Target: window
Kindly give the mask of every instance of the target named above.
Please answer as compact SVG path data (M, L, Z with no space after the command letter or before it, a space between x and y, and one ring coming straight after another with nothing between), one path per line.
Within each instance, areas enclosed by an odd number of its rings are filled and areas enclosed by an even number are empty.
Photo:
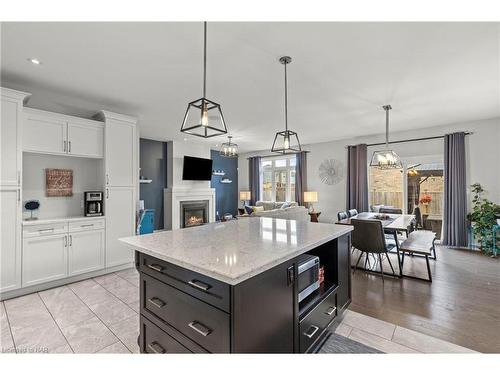
M262 183L261 199L265 201L295 201L295 169L296 161L295 154L291 156L281 157L264 158L261 163Z
M369 167L369 197L370 205L380 205L391 206L397 208L401 208L404 212L413 213L416 206L419 206L420 210L423 215L429 215L437 220L436 216L442 216L444 187L443 166L443 162L436 162L414 163L412 159L412 163L405 163L404 169L386 170L381 170L375 167Z
M379 205L390 206L403 209L404 201L404 190L402 174L403 174L403 169L392 169L382 170L375 167L369 167L369 200L371 206Z

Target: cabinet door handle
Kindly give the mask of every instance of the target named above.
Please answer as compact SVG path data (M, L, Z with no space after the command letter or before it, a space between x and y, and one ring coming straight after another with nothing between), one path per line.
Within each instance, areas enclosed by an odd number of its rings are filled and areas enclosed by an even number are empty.
M63 141L63 152L66 152L67 151L66 146L66 141Z
M188 326L198 333L205 337L209 335L212 331L211 329L205 326L199 322L197 321L193 321L189 323Z
M156 307L160 309L166 305L166 303L159 298L157 297L153 297L147 300L147 301Z
M202 282L198 280L191 280L187 283L190 285L196 288L206 292L207 291L211 288L211 286Z
M48 229L39 229L38 232L43 233L53 232L54 230L54 228L50 228Z
M70 243L69 245L72 246L72 235L69 235Z
M68 141L68 152L71 153L71 141Z
M67 237L68 236L64 236L64 247L67 247L68 242Z
M148 348L152 351L157 354L162 354L166 352L166 350L156 341L149 344L148 343Z
M109 180L110 182L109 178L109 174L106 174L106 184L109 185Z
M308 331L303 333L306 337L311 338L316 334L319 329L319 327L312 325L308 330Z
M106 189L106 198L109 199L109 189Z
M82 224L84 225L80 225L80 227L91 227L95 225L93 224Z
M20 185L21 183L21 173L18 169L17 174L17 184Z
M332 307L329 307L325 313L325 314L330 316L335 313L336 309L336 307L334 306L330 306Z
M162 272L163 271L163 267L159 265L155 264L148 264L147 267L154 270L158 272Z

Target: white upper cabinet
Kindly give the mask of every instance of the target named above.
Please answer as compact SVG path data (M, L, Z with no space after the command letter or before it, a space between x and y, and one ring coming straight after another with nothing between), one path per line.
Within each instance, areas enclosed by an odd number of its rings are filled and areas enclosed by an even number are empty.
M135 123L110 119L106 119L105 132L105 154L106 186L135 186L136 182L136 173L138 168L137 163L137 148L136 127Z
M77 122L68 122L68 153L75 156L102 158L104 149L104 127L102 123L86 122L87 123Z
M21 183L22 155L22 114L23 100L29 94L9 89L1 88L1 106L0 111L1 115L0 142L0 186L19 186Z
M23 142L23 151L56 154L67 154L67 123L65 119L45 112L25 108Z
M24 108L24 123L23 150L29 152L55 154L60 154L84 157L102 158L104 153L104 124L101 122L78 118L29 108Z

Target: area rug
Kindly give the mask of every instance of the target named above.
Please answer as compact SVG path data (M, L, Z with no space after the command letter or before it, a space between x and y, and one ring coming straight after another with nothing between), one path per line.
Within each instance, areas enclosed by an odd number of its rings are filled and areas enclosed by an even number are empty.
M371 354L384 353L361 343L355 341L343 336L339 335L335 333L332 333L319 350L318 353L322 354L327 353L354 354Z

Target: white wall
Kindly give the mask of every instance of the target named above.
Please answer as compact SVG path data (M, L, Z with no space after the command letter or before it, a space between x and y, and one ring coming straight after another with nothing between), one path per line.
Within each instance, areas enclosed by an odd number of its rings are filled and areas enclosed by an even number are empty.
M38 218L55 218L77 216L83 216L84 212L82 205L85 191L95 190L102 191L103 185L102 160L97 159L81 158L74 157L24 153L23 158L23 203L27 200L35 199L40 201L40 208L38 212ZM73 169L73 197L46 197L46 185L45 168ZM29 212L23 212L23 217L30 217Z
M500 202L500 118L486 120L480 120L472 122L446 125L391 134L391 140L436 136L459 131L471 131L475 134L466 137L467 185L477 182L481 183L486 191L488 198L496 202ZM375 143L384 141L385 136L381 134L336 141L306 145L302 148L311 151L308 155L308 166L307 189L313 191L318 191L319 201L314 208L321 212L320 221L331 222L335 220L337 212L345 209L346 191L345 170L347 155L346 146L361 143ZM426 155L430 159L443 158L443 139L396 144L390 146L404 159L409 160L415 157L421 158ZM344 179L337 185L329 186L322 183L318 176L318 167L322 161L330 158L339 159L344 164ZM239 169L239 191L248 189L248 162L247 157L254 155L270 155L267 151L259 151L240 155L238 163ZM380 147L368 147L368 157L371 158L371 154Z
M186 141L171 141L167 143L167 161L168 165L167 172L167 187L181 187L204 188L210 188L210 181L186 181L182 180L183 166L183 160L184 156L190 156L209 159L211 158L210 147L208 144L203 144Z

